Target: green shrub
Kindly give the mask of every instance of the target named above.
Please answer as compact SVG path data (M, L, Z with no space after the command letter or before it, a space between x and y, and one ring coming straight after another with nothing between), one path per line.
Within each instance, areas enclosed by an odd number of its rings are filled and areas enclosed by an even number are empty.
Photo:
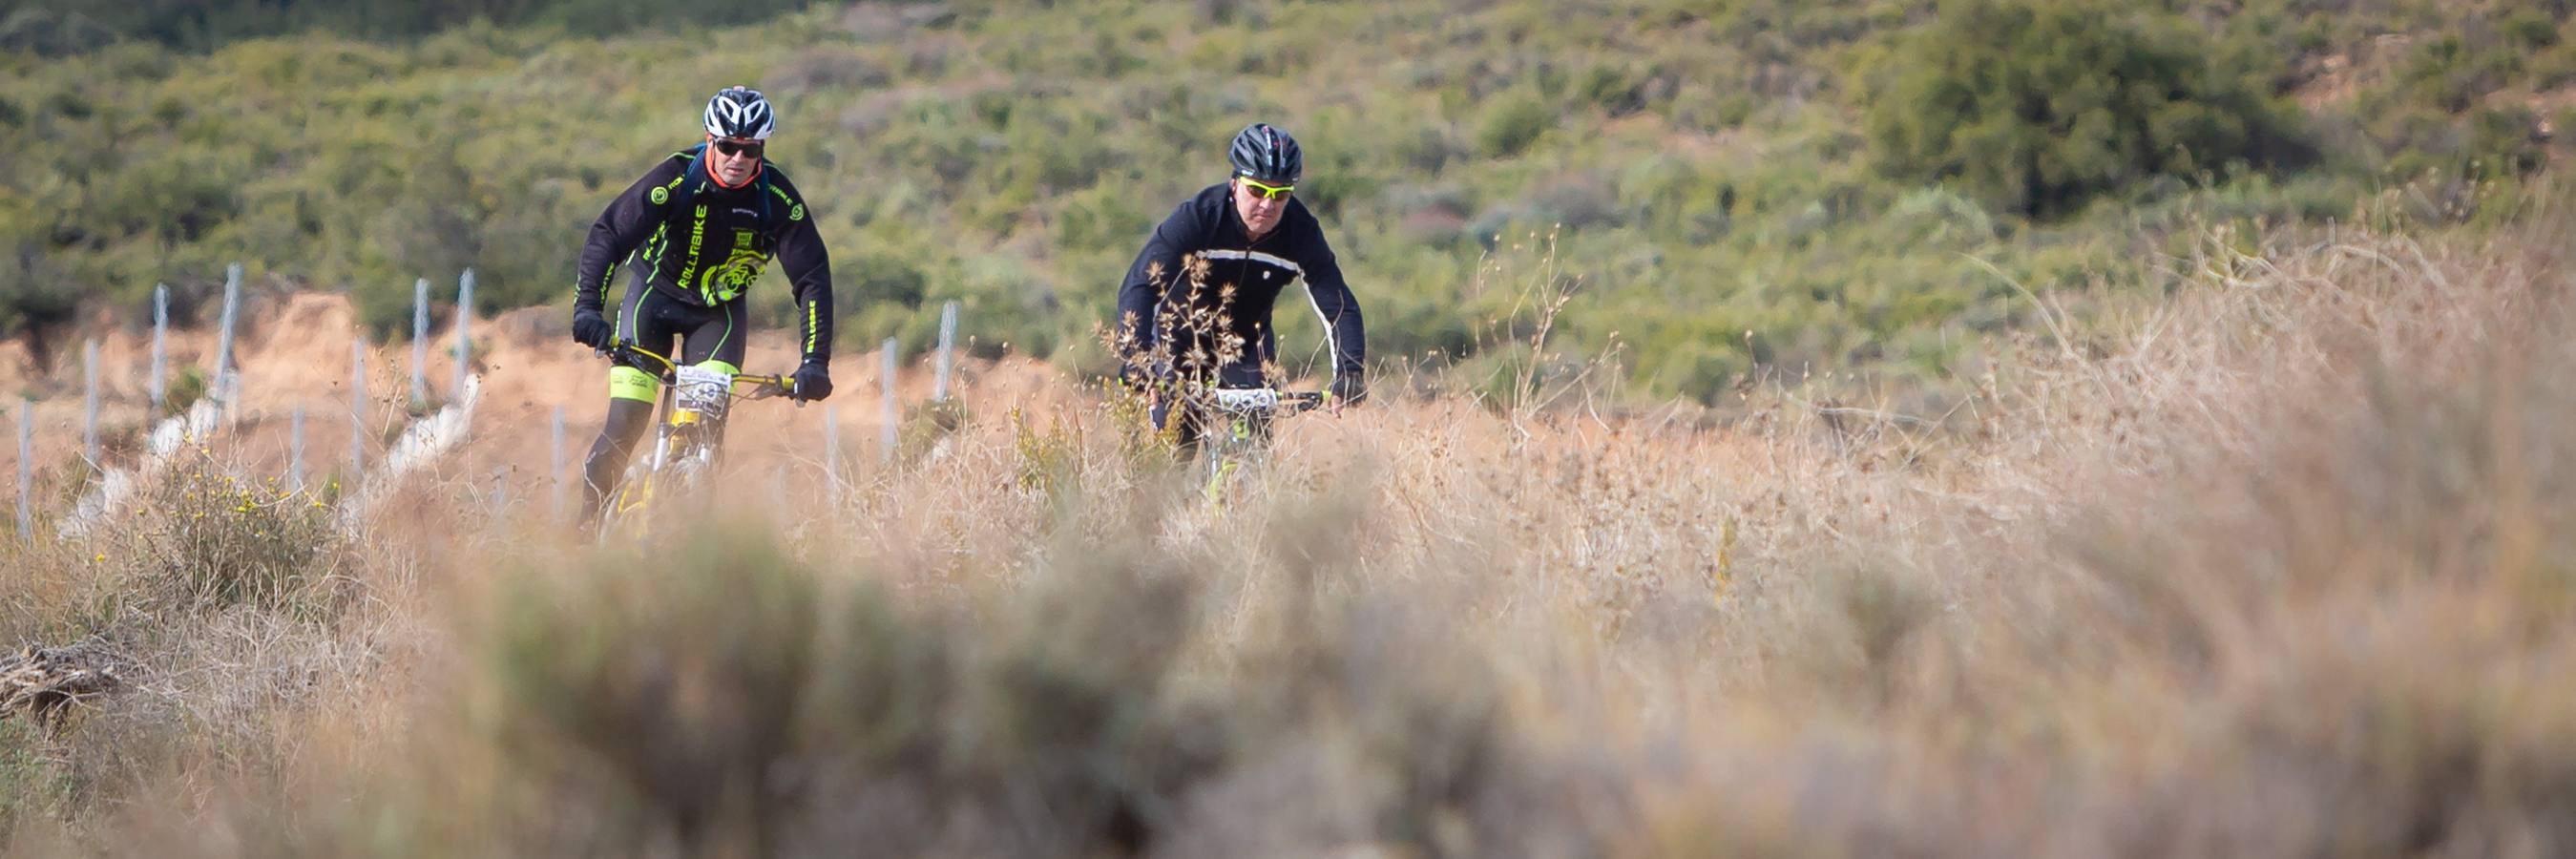
M6 251L7 257L0 260L0 335L13 336L28 333L65 322L71 318L80 298L77 284L60 269L36 243L22 241Z
M1993 208L2045 218L2067 215L2095 197L2156 176L2198 179L2234 164L2273 165L2299 160L2303 149L2292 136L2289 116L2238 69L2218 66L2205 33L2177 18L2124 11L2126 6L2093 0L1952 0L1932 24L1910 35L1882 70L1868 106L1865 124L1882 171L1910 181L1955 181Z
M2548 162L2542 138L2538 131L2539 119L2529 110L2516 107L2478 110L2470 120L2470 133L2463 170L2472 175L2491 177L2526 174L2537 171Z
M245 604L302 612L326 612L336 607L336 579L326 557L334 542L328 507L313 497L278 486L274 478L263 484L230 475L204 448L195 448L167 466L167 476L151 488L137 532L157 563L146 574L152 584L151 592L166 606L216 608Z
M164 392L162 416L175 416L185 414L206 392L208 381L203 369L195 364L180 367Z
M2476 103L2478 98L2504 84L2516 70L2519 52L2500 49L2482 50L2456 33L2446 33L2430 40L2415 49L2398 71L2398 83L2411 100L2437 106L2451 113L2464 112Z
M1497 99L1486 108L1477 136L1479 153L1490 158L1509 157L1519 154L1530 147L1555 121L1556 117L1536 94L1523 90L1515 90Z

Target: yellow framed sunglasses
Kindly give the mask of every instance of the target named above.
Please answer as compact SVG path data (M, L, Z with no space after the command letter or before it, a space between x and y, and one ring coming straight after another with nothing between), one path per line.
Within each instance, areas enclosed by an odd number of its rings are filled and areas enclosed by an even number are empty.
M1280 200L1289 197L1294 189L1294 185L1271 186L1247 177L1238 177L1238 181L1252 190L1263 200Z

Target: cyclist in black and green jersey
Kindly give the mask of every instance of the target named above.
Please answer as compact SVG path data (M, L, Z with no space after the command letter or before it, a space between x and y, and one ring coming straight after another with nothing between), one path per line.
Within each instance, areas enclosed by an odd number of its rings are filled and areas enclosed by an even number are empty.
M705 142L667 157L612 201L594 223L580 258L571 334L581 344L600 349L622 342L738 375L748 332L744 294L774 257L789 279L801 331L802 361L793 375L795 398L816 401L828 396L833 307L828 255L805 204L784 172L764 158L765 143L776 125L770 103L756 90L733 86L714 95L704 111ZM619 366L610 369L608 418L585 463L584 524L595 521L602 500L619 478L632 449L648 430L658 392L657 374L637 367ZM603 315L604 295L618 265L632 258L637 264L614 325Z

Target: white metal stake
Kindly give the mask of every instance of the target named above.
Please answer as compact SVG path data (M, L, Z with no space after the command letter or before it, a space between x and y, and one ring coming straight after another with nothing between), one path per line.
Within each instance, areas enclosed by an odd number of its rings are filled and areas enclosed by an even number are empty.
M362 335L353 340L350 412L350 474L344 491L354 488L364 474L365 450L364 412L366 380L365 366L366 338Z
M25 541L32 539L33 502L32 497L32 435L33 401L31 397L25 397L22 401L18 416L18 493L17 527L20 540Z
M566 499L564 469L565 420L563 407L557 404L552 410L550 434L550 451L548 467L548 480L551 486L550 515L559 521L564 515Z
M290 421L289 462L287 480L289 491L301 491L304 484L304 473L303 469L305 428L305 408L299 405L293 408Z
M85 392L84 407L83 450L84 459L94 468L100 468L101 452L98 431L98 414L100 402L98 371L98 342L94 337L85 341L84 358Z
M465 389L470 351L469 325L473 312L473 296L475 277L473 270L469 267L460 276L457 309L455 352L455 384L451 396L462 397Z
M896 389L898 365L896 352L897 340L889 336L882 344L882 423L880 456L881 462L891 462L898 442L898 423L899 415Z
M154 333L150 379L150 401L156 415L164 403L166 394L165 371L166 342L167 336L169 291L166 284L158 284L155 291L154 308Z
M234 410L232 376L232 347L239 307L242 267L238 262L228 266L224 301L219 324L219 341L211 388L219 409L229 418Z
M933 400L944 401L949 398L953 361L953 351L958 320L959 302L950 299L943 306L939 334L934 395Z
M839 458L839 432L836 408L824 407L824 430L826 444L824 451L824 472L826 480L825 490L829 504L837 508L840 501L841 489Z
M416 407L426 404L428 398L425 379L425 370L429 324L428 294L429 284L425 278L416 279L415 292L415 307L412 343L411 386L411 403Z

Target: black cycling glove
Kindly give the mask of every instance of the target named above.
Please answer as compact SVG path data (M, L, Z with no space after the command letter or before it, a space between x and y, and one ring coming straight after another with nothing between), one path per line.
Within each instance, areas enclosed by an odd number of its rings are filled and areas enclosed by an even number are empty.
M613 328L598 310L583 308L575 311L571 328L572 337L578 343L596 349L606 349L612 342Z
M1330 383L1329 392L1332 400L1338 404L1355 404L1364 400L1367 396L1365 383L1361 374L1356 372L1337 373Z
M819 401L827 398L833 390L828 374L828 366L824 361L810 360L802 364L792 377L794 388L792 395L796 400Z

